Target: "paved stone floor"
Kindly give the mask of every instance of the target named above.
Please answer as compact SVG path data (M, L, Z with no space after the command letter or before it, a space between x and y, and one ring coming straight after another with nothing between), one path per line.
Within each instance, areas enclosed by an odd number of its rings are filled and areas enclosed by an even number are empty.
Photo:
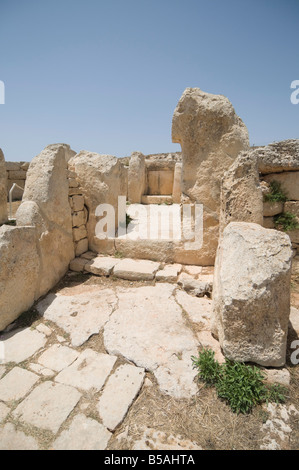
M71 271L59 286L36 304L33 309L7 329L0 337L0 449L199 449L206 448L194 429L187 430L179 414L193 405L199 394L191 359L201 345L213 348L219 361L223 360L219 344L210 334L211 302L209 295L212 269L174 265L160 269L159 263L143 262L136 264L129 260L119 260L100 257L95 260L89 255L74 262L75 271L93 271L101 277ZM298 413L295 407L275 408L268 410L269 420L260 425L262 448L279 448L276 437L281 440L292 432L290 416L296 417ZM179 419L166 423L165 414L167 409ZM109 277L114 267L115 276ZM137 275L138 281L132 281Z

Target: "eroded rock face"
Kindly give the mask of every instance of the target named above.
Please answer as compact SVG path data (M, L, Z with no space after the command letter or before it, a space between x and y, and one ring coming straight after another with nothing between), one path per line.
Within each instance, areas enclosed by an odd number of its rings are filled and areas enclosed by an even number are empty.
M204 238L202 250L202 265L214 258L218 241L220 194L221 178L240 152L249 148L249 141L247 129L243 122L236 114L230 101L225 96L206 93L197 88L187 88L183 94L174 112L172 124L172 141L181 144L183 157L181 183L184 202L196 202L204 205Z
M0 224L1 224L7 221L8 217L7 210L7 175L4 156L2 151L0 148Z
M213 331L218 337L225 356L232 360L257 363L261 365L277 367L283 366L285 362L287 333L290 310L290 282L292 253L290 239L286 234L273 230L265 229L257 224L237 222L232 222L225 229L217 253L213 289Z
M250 152L242 152L224 175L222 180L221 197L220 228L220 234L223 230L230 222L238 221L251 222L263 225L263 195L259 177L258 162L257 158L252 158L252 153Z
M17 212L16 217L18 226L36 226L37 247L40 259L39 285L36 292L36 299L48 292L61 278L67 270L70 262L74 257L74 247L73 243L71 210L68 199L67 160L65 145L49 145L36 157L31 162L27 175L23 201Z
M11 227L4 224L0 229L0 331L12 322L24 311L31 307L35 299L37 285L40 267L40 262L36 247L36 236L34 227Z
M102 155L86 151L82 151L69 161L74 168L80 185L84 194L85 204L87 205L89 213L89 219L87 225L89 244L90 249L97 252L101 250L102 246L107 240L100 240L95 237L96 225L97 221L96 212L97 207L101 204L111 204L115 209L115 223L117 228L118 206L118 196L127 196L127 172L119 159L113 156L107 155Z

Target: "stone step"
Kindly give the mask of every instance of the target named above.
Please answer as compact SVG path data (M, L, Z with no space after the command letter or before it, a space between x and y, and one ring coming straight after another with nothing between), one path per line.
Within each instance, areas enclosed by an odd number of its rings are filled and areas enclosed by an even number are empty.
M75 272L90 273L99 276L112 276L121 279L133 281L149 281L154 280L158 282L178 283L183 289L197 296L202 296L206 294L212 294L213 276L214 267L210 266L206 267L189 265L175 264L168 264L145 260L126 258L123 259L110 256L97 255L96 253L88 252L88 256L85 254L72 260L70 264L70 270Z
M146 205L151 204L172 204L173 202L172 196L170 195L143 195L141 201L141 203Z

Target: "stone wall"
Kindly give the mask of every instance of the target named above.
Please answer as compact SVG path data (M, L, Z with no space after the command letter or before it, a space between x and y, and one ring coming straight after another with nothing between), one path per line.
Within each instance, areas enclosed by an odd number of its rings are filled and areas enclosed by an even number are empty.
M36 157L32 161L29 166L22 203L18 209L16 216L16 228L4 225L0 228L0 331L16 319L20 314L32 306L33 302L49 291L63 276L67 272L70 261L74 258L73 225L71 208L69 202L69 187L73 183L67 168L67 162L71 149L65 144L49 145Z
M233 164L225 174L222 181L221 208L221 225L220 229L221 233L230 222L240 221L257 223L267 228L284 230L277 219L278 215L294 214L294 222L299 222L299 140L294 139L271 144L267 146L241 153ZM288 201L269 202L265 200L270 191L270 185L273 181L278 182ZM293 248L299 254L299 229L286 230L291 240Z
M30 162L6 162L7 180L7 191L8 193L15 182L19 187L15 187L12 197L12 201L21 200L23 196L22 188L24 190L26 177Z
M7 210L7 175L5 166L5 162L4 155L1 149L0 150L0 224L1 224L7 221L8 217Z

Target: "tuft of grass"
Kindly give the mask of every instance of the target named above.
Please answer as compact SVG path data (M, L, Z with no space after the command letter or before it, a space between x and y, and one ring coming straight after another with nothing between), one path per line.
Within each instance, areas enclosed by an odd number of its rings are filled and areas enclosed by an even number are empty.
M258 367L226 359L225 363L220 365L214 358L214 351L204 348L197 358L192 355L193 368L199 369L198 378L209 386L213 385L215 386L218 397L226 401L234 413L241 413L246 414L251 412L254 407L265 402L283 403L286 399L286 389L278 384L270 385L264 384L265 377Z
M264 196L264 201L267 202L286 202L288 199L287 195L284 192L281 187L281 183L277 181L273 180L275 181L270 182L270 192Z
M289 212L284 212L284 213L274 216L274 221L275 227L283 231L288 231L295 230L299 228L299 224L295 215Z

